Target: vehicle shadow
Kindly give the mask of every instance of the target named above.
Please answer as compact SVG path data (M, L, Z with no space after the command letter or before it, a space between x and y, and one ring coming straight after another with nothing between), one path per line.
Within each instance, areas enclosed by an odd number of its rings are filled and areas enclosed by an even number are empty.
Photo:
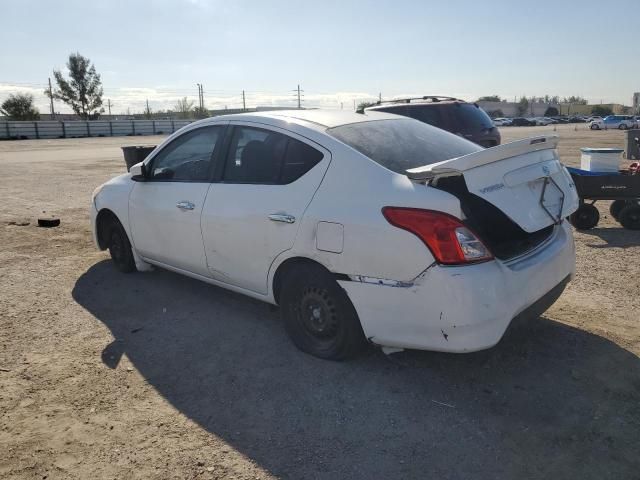
M119 274L107 260L90 267L76 282L72 297L111 330L115 341L105 347L101 357L107 368L115 368L124 353L156 391L181 412L276 476L284 478L436 478L440 479L553 478L635 478L639 472L640 358L608 340L545 318L508 333L498 346L488 351L462 355L410 351L387 358L374 348L357 360L339 363L319 360L299 352L286 337L277 313L260 302L165 271L128 275Z
M587 235L596 236L606 242L606 244L587 244L589 247L598 249L607 248L626 248L640 246L640 231L629 230L621 227L610 227L606 228L595 228L588 230L582 230L581 233Z

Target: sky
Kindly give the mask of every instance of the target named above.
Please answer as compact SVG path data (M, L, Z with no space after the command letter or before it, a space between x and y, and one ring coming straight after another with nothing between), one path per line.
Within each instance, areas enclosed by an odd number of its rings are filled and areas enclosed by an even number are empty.
M147 98L153 110L171 108L179 97L198 98L196 83L203 84L207 108L242 107L241 91L245 91L247 105L295 105L294 91L299 84L304 91L303 105L353 109L353 103L382 95L384 100L408 95L440 94L474 100L483 95L497 94L510 100L519 96L580 95L593 103L612 102L630 104L633 91L640 91L640 36L637 29L640 0L557 0L513 1L501 0L394 1L278 0L83 0L0 0L0 102L17 91L34 93L40 111L48 112L48 99L41 93L54 69L64 70L69 53L77 51L91 59L102 78L105 98L114 103L114 113L141 112ZM55 103L56 111L70 111L62 103Z

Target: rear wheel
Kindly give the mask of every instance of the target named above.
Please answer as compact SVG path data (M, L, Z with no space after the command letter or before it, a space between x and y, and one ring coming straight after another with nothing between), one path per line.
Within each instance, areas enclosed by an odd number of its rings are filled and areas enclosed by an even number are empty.
M319 266L311 265L298 266L286 275L281 289L280 302L285 329L293 342L300 350L320 358L334 360L343 360L354 356L362 350L366 342L356 311L348 297L329 272Z
M587 230L596 226L599 221L599 212L594 205L586 204L582 204L570 217L570 221L575 228L581 230Z
M625 130L627 129L627 125L623 123L621 123L618 128L621 130Z
M640 230L640 205L636 204L629 204L620 211L619 217L619 221L624 228L632 230Z
M126 233L119 221L114 220L108 228L108 235L107 239L108 243L108 248L113 262L117 269L124 273L132 272L136 270L135 263L130 243Z
M596 124L592 124L590 127L591 130L599 130L599 126Z
M609 211L613 218L617 220L619 219L619 215L621 211L624 207L628 205L628 203L624 200L615 200L610 206Z

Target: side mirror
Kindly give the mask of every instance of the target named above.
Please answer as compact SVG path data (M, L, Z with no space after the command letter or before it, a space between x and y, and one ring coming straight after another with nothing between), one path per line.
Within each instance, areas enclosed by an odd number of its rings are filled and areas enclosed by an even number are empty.
M130 170L132 177L131 177L133 181L142 182L146 181L146 173L145 166L143 162L139 162L131 167Z

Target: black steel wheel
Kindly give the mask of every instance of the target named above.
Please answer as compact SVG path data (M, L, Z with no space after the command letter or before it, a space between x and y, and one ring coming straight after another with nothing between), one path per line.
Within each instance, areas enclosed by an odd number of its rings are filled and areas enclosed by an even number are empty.
M594 205L586 204L582 204L570 217L571 224L577 229L582 230L587 230L595 227L599 221L599 212Z
M295 345L302 351L323 359L341 360L353 357L361 351L366 342L356 311L346 294L330 273L321 267L309 264L297 266L285 276L281 289L280 302L285 329Z
M610 213L614 219L618 220L619 219L619 215L621 211L624 207L628 205L628 202L624 200L614 200L611 205L609 209Z
M113 262L117 269L124 273L134 272L136 269L130 242L126 233L119 221L115 220L111 224L108 231L108 248Z
M620 212L618 220L623 227L627 229L634 230L640 230L640 205L632 203L625 206Z

